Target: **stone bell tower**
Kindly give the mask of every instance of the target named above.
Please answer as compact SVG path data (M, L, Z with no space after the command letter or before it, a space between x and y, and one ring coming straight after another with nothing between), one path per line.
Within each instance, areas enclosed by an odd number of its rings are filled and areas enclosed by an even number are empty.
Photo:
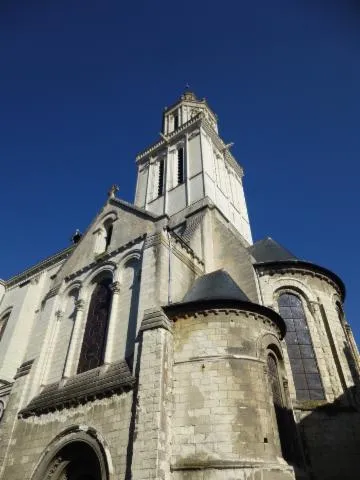
M234 226L248 243L252 245L252 239L242 181L243 170L230 152L231 144L226 144L218 134L217 118L205 99L200 100L191 92L187 90L176 103L164 110L161 137L158 141L136 156L138 171L135 205L159 215L164 214L171 216L188 208L203 199L208 198Z

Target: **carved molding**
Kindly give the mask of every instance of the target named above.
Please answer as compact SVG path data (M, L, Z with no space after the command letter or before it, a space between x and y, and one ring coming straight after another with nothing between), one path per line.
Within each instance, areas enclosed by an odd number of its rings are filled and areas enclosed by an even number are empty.
M113 282L110 286L110 288L113 294L119 294L121 290L120 286L120 282L118 281Z
M173 328L173 323L165 314L162 309L150 309L145 311L143 320L140 328L140 332L152 329L163 328L171 332L172 332Z
M113 257L119 253L124 251L146 238L146 234L143 234L130 241L116 249L111 252L106 252L98 256L96 260L80 269L64 278L66 282L68 282L88 271L92 269L97 268L103 263L104 263L112 257Z
M35 359L33 359L23 363L17 370L16 375L15 373L14 380L15 380L21 377L29 374L33 364L34 360Z

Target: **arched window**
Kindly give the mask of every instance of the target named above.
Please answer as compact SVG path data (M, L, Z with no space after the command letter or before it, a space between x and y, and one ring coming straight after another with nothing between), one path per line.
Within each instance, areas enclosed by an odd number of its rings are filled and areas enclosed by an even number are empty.
M92 294L89 309L87 321L83 339L82 347L78 367L78 373L84 372L90 370L99 366L103 363L105 351L108 325L111 303L112 293L110 288L111 280L109 277L97 283Z
M287 332L285 338L293 376L296 392L296 398L299 400L316 400L325 398L322 384L311 338L302 302L300 298L296 295L291 293L284 293L279 296L278 302L280 314L286 322Z
M11 312L7 312L0 320L0 342L2 338L9 319L10 315Z
M267 368L269 383L270 384L277 423L282 454L285 460L289 462L299 464L301 463L300 450L297 441L297 436L294 418L291 410L287 408L283 398L283 394L280 381L278 365L278 361L274 353L272 352L267 355Z
M113 221L111 218L104 223L105 235L105 251L107 251L111 243L112 236L113 230Z

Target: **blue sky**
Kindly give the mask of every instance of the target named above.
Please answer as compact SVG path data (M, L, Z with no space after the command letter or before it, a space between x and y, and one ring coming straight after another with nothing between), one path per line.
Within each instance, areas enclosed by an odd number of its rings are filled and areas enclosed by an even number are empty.
M30 7L29 2L6 0L0 6L0 159L1 251L0 278L7 278L66 246L75 227L84 230L106 200L106 192L112 183L120 184L120 197L133 201L135 181L135 154L158 138L162 109L176 100L188 81L199 97L206 97L219 117L220 131L224 140L236 142L232 151L245 170L245 186L254 239L270 235L301 258L313 261L335 271L347 284L346 312L359 342L360 326L357 304L360 287L358 237L360 122L360 11L355 2L264 0L254 2L201 0L189 3L154 1L120 2L116 0L93 1L43 0Z

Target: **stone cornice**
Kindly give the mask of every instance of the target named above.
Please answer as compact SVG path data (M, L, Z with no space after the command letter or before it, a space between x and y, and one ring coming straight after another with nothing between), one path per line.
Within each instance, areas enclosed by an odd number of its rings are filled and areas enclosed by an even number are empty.
M166 147L170 141L175 140L178 136L182 136L186 132L192 127L196 126L200 128L203 128L207 135L209 135L214 144L220 151L224 152L224 157L227 163L237 172L240 177L243 177L243 170L228 149L223 141L211 125L202 112L181 126L175 131L167 135L167 140L163 139L160 140L136 156L136 162L138 163L145 158Z
M31 416L44 414L53 411L76 406L80 404L117 393L127 391L133 388L135 380L125 360L123 360L110 364L101 366L67 379L45 386L41 393L32 400L29 405L19 412L19 418L25 418Z
M0 385L0 397L4 397L10 394L13 384L14 383L7 382L6 384ZM0 380L0 382L4 382L4 380Z
M33 364L34 360L35 359L33 359L23 363L17 370L17 371L14 377L14 380L17 380L16 379L29 374Z
M140 328L140 332L153 329L163 328L171 332L172 332L172 323L167 317L164 313L162 309L158 309L154 308L155 309L149 309L145 311L142 323Z
M168 230L171 241L172 253L190 268L197 274L200 275L203 273L202 269L205 263L198 257L187 243L173 231ZM149 248L161 244L168 248L170 247L169 240L160 232L158 232L153 235L147 237L145 242L144 249Z
M160 149L166 147L170 140L174 140L177 137L184 133L192 126L197 125L200 127L202 119L204 115L201 111L200 113L181 126L176 130L167 135L168 141L165 140L164 139L160 140L141 152L136 156L136 162L139 162L150 154L155 152Z
M12 287L18 284L31 279L42 271L59 263L68 257L72 252L76 245L72 245L49 257L23 272L12 277L9 280L5 281L5 287L8 288Z
M88 271L94 268L99 266L107 261L119 253L124 251L139 243L146 238L147 234L143 234L112 251L98 256L96 260L85 266L71 274L65 277L65 281L67 282Z
M233 300L206 300L202 301L185 302L167 305L163 307L165 314L174 322L183 318L188 318L207 317L210 315L217 315L221 314L241 316L245 314L248 317L252 317L257 320L277 331L281 339L285 336L286 330L286 326L284 321L278 313L273 310L258 304L250 302Z
M344 283L342 281L336 274L325 268L312 263L299 260L286 260L288 261L271 262L257 263L253 265L257 270L260 276L265 275L271 275L288 273L289 274L294 275L298 274L307 276L309 275L325 281L333 287L338 293L343 302L344 301L346 292Z
M228 149L226 149L226 145L220 137L215 131L212 127L210 123L204 118L202 122L202 126L205 132L210 136L212 141L219 150L224 152L224 157L228 164L237 172L240 177L243 177L244 173L242 168L235 159Z

